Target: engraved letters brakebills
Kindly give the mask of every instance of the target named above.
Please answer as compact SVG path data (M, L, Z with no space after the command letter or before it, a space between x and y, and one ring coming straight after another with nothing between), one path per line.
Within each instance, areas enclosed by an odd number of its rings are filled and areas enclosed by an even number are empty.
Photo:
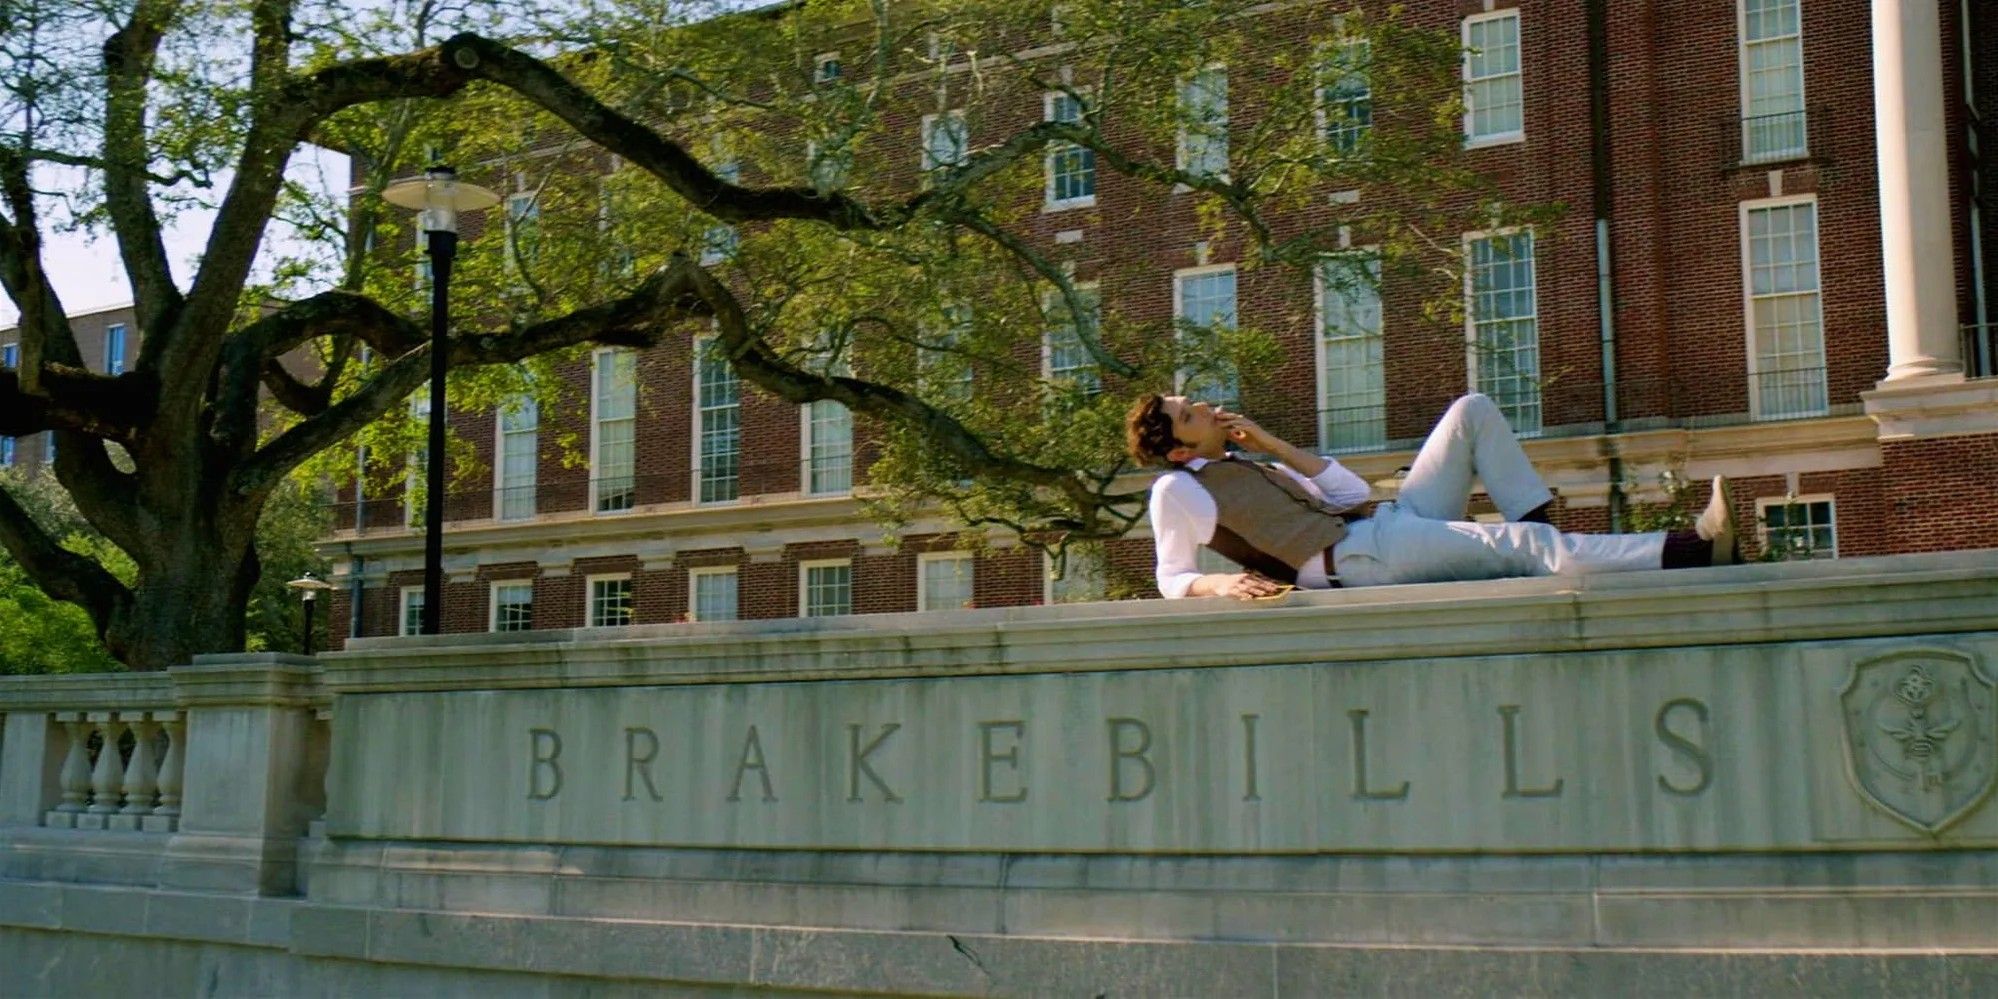
M815 747L814 761L833 753L836 764L782 772L781 740L794 737L768 725L746 724L718 756L723 805L749 807L816 795L854 806L899 806L918 791L907 785L913 767L936 772L943 760L897 761L898 750L910 741L899 719L841 721L828 745ZM1876 747L1885 747L1899 764L1885 767L1922 791L1964 804L1960 782L1987 782L1991 769L1966 763L1954 739L1959 725L1988 721L1991 699L1988 685L1977 694L1930 690L1932 675L1916 664L1903 670L1898 685L1860 705ZM581 752L587 761L615 762L622 802L662 803L672 796L666 775L673 767L654 728L633 724L577 743L549 725L526 731L527 800L555 804ZM1058 756L1060 745L1036 746L1036 731L1063 734L1051 723L1041 727L1022 717L972 721L963 738L971 779L961 792L980 806L1021 805L1036 796L1085 793L1071 782L1050 786L1033 780L1036 753ZM1172 773L1167 732L1146 718L1112 714L1101 721L1098 764L1070 760L1085 769L1100 765L1097 794L1112 807L1139 806L1175 779L1193 779ZM1550 723L1519 704L1495 705L1490 717L1490 751L1462 765L1487 770L1494 797L1523 804L1562 798L1570 783L1559 760L1525 746L1526 734ZM1340 773L1328 768L1323 778L1362 807L1392 807L1423 794L1423 779L1382 748L1395 720L1358 706L1343 711L1349 736ZM1711 716L1704 701L1680 696L1658 706L1650 731L1633 735L1653 740L1662 751L1653 793L1675 798L1700 797L1715 781L1716 761L1709 743ZM1204 768L1203 779L1228 781L1224 795L1252 805L1287 791L1262 772L1263 747L1285 737L1258 712L1194 731L1202 741L1195 751L1217 754L1219 765ZM836 787L812 787L830 776ZM1962 672L1951 671L1952 682L1968 680Z

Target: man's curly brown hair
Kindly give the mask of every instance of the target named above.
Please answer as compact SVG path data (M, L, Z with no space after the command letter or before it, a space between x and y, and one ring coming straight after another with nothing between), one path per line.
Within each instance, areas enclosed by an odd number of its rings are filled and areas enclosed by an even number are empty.
M1139 398L1126 414L1126 437L1127 451L1134 461L1142 466L1175 464L1167 457L1168 452L1181 445L1174 432L1172 419L1162 408L1164 397L1156 393L1147 393Z

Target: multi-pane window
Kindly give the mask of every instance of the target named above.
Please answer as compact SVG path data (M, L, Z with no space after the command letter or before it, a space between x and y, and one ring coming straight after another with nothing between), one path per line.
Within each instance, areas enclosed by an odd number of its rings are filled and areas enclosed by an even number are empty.
M635 504L636 355L628 351L607 350L597 352L593 357L592 476L593 509L598 512L630 510Z
M1743 161L1748 163L1769 162L1803 156L1807 151L1807 143L1800 0L1741 0L1740 15Z
M1180 371L1183 392L1192 397L1232 409L1240 407L1239 373L1225 355L1223 337L1236 326L1236 272L1232 265L1181 272L1175 275L1174 295L1177 332L1190 359Z
M536 478L538 463L538 404L531 396L521 396L500 407L498 418L498 443L496 447L496 514L501 519L516 519L534 516L536 509Z
M940 309L940 321L927 337L927 343L918 350L919 383L926 397L938 402L963 402L972 398L974 369L962 350L970 329L972 314L969 305L951 303Z
M832 400L814 400L807 408L806 420L807 454L807 492L814 495L844 493L852 488L853 428L851 413L843 404Z
M114 376L123 373L126 367L127 329L124 324L112 324L106 327L104 372Z
M733 259L739 248L740 240L739 233L735 226L717 221L710 224L703 231L701 247L700 263L704 266L712 266ZM719 179L732 184L739 183L741 176L741 162L729 155L725 146L717 139L716 148L717 164L712 170Z
M1085 396L1094 396L1102 391L1100 373L1082 338L1086 335L1093 338L1099 334L1101 309L1098 289L1093 286L1077 286L1075 295L1081 301L1083 312L1078 316L1072 315L1064 297L1057 293L1051 293L1048 308L1051 324L1047 337L1047 376L1049 381L1072 386Z
M853 479L853 425L851 413L845 405L836 401L823 399L810 402L803 410L803 433L804 475L806 492L811 495L837 494L850 491ZM811 348L808 363L815 370L834 376L847 376L851 370L842 346L823 341Z
M1759 516L1763 551L1774 560L1830 559L1837 556L1835 513L1833 496L1813 496L1758 499Z
M1332 149L1347 154L1354 153L1372 128L1372 98L1370 72L1371 46L1367 39L1357 39L1328 47L1320 98L1325 140Z
M720 348L718 339L708 336L697 345L695 400L696 440L696 499L700 502L725 502L737 499L739 494L740 430L740 396L739 381L733 368Z
M0 346L0 368L12 370L19 366L19 343L9 343Z
M1198 177L1225 177L1228 170L1228 76L1226 69L1218 66L1206 68L1181 81L1178 92L1180 124L1177 149L1177 162L1182 171Z
M1524 435L1537 434L1542 428L1534 241L1531 231L1477 236L1467 239L1469 358L1473 387L1491 397L1504 413L1515 432Z
M1520 54L1520 17L1517 10L1466 17L1463 24L1466 140L1473 144L1507 141L1523 138L1523 94Z
M951 610L972 607L974 597L973 582L973 560L969 555L958 553L927 553L920 556L918 562L919 576L918 611Z
M812 617L852 614L852 568L849 560L801 563L801 616Z
M588 576L588 593L587 620L589 627L610 627L630 625L634 620L633 584L630 575Z
M812 140L807 144L807 172L810 183L818 191L822 193L833 191L845 186L851 172L853 161L853 150L842 141L837 143Z
M425 505L431 498L427 496L427 474L429 459L427 424L431 409L428 384L409 398L409 412L412 423L417 425L421 443L413 449L406 462L404 489L405 526L413 526L424 520Z
M1350 451L1382 448L1386 442L1383 323L1379 286L1381 260L1376 252L1356 251L1330 258L1319 267L1320 345L1320 442L1326 451Z
M927 115L922 118L922 169L926 172L959 166L965 162L968 151L968 132L963 110L954 110L943 113Z
M735 567L704 567L689 570L690 618L696 621L724 621L738 619L738 573Z
M1066 553L1063 573L1058 579L1054 574L1054 562L1050 556L1044 560L1046 586L1045 599L1048 604L1057 604L1104 600L1107 595L1107 569L1099 552L1071 549Z
M524 266L533 263L538 254L540 205L536 194L531 191L511 195L506 199L507 221L508 259L514 266Z
M843 65L838 53L823 53L816 58L814 66L814 81L820 83L829 83L843 77Z
M1045 199L1048 208L1074 207L1094 203L1096 179L1095 151L1091 149L1068 142L1053 142L1046 147L1044 166L1046 181ZM1064 92L1050 92L1044 98L1045 120L1079 124L1084 118L1084 104L1078 96Z
M1812 200L1795 200L1782 203L1744 206L1751 357L1751 411L1760 419L1820 415L1828 409L1818 261L1816 203Z
M400 594L399 621L399 635L410 636L421 634L424 614L424 592L423 587L401 587Z
M496 581L491 588L491 630L497 632L523 631L532 629L533 611L533 584L531 580Z

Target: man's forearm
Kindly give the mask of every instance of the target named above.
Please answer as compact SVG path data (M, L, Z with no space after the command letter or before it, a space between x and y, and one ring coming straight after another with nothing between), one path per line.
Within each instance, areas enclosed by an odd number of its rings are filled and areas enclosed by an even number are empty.
M1273 455L1284 464L1307 478L1314 478L1327 468L1329 464L1328 460L1314 453L1297 447L1278 438L1272 450Z

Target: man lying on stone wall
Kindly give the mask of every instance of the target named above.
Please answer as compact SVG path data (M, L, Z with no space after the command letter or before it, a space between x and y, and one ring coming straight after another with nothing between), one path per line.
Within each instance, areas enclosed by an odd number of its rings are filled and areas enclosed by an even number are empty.
M1276 595L1291 585L1310 589L1529 576L1564 575L1729 564L1739 559L1727 483L1715 476L1711 501L1690 531L1606 535L1563 533L1547 522L1552 495L1530 463L1495 403L1481 393L1464 396L1450 406L1415 458L1395 499L1378 504L1371 518L1348 513L1369 499L1369 485L1338 462L1300 450L1242 415L1187 397L1146 394L1127 413L1128 452L1142 465L1172 465L1152 486L1149 511L1156 546L1158 587L1166 598L1219 595L1248 599ZM1509 522L1477 523L1463 520L1475 476ZM1203 574L1195 562L1203 544L1246 569L1241 573ZM1228 451L1230 441L1244 449L1273 456L1279 461L1268 465Z

